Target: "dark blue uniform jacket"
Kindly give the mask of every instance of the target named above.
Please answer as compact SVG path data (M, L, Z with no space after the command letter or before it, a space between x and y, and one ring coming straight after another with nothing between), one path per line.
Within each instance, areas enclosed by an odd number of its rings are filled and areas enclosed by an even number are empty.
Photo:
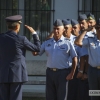
M16 33L12 31L7 31L9 32L3 33L0 35L0 83L6 83L19 82L23 82L28 81L27 71L26 69L25 58L25 54L26 50L32 51L36 51L39 52L40 50L40 41L37 35L38 34L34 34L33 36L34 44L33 44L30 42L28 40L25 36L21 36L16 34Z

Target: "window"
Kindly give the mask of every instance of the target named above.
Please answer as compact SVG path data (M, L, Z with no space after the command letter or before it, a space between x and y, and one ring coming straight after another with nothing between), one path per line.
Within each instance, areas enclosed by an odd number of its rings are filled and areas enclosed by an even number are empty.
M87 14L91 12L93 14L94 14L96 19L98 19L100 16L100 8L99 3L100 5L100 0L78 0L78 14L83 13Z
M95 16L97 19L100 18L100 0L92 0L93 4L93 6L92 11Z
M18 14L18 0L0 0L1 4L0 2L0 32L2 32L0 33L5 32L6 28L6 24L5 17L8 16L16 14Z
M24 29L24 24L30 25L31 26L38 32L41 42L43 42L49 33L50 33L52 24L54 20L54 1L56 0L0 0L0 2L3 2L1 3L0 4L0 31L1 33L6 31L6 26L5 17L8 16L12 15L21 14L23 17L20 34L22 34L26 36L30 41L31 39L32 35L28 33L30 32L25 28Z
M33 27L37 32L38 33L41 40L43 42L47 36L50 32L51 30L51 25L53 24L51 24L54 18L53 17L54 9L53 11L54 7L53 5L52 7L52 2L54 2L54 0L25 0L25 8L24 6L25 10L24 8L25 13L24 11L25 17L25 24L27 24ZM31 33L30 35L27 29L25 29L25 34L31 41Z

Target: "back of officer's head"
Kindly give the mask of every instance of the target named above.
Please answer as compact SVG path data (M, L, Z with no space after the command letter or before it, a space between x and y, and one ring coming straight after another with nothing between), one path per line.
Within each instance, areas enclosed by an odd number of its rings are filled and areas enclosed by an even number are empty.
M22 23L21 21L22 17L21 15L12 15L14 16L9 16L5 18L7 25L8 29L15 30L16 30L18 26L20 29L20 26L21 22Z

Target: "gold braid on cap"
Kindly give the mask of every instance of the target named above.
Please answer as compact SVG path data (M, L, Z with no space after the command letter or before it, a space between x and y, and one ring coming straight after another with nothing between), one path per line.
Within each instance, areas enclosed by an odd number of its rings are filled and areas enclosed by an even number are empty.
M87 18L87 20L91 20L95 18L92 18L91 16Z

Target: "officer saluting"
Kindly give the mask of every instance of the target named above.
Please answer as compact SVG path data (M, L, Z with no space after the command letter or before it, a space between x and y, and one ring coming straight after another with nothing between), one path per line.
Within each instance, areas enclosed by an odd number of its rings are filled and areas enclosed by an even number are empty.
M37 53L40 49L40 41L36 33L32 27L25 25L30 31L31 32L33 36L34 44L33 44L30 42L28 40L25 36L22 36L18 35L19 29L20 31L20 27L22 16L20 15L16 15L7 17L6 18L7 25L8 29L9 30L1 35L0 36L0 100L22 100L22 86L23 82L29 81L28 80L26 67L25 60L25 54L26 50L35 51L37 51Z
M96 30L94 26L96 25L96 20L93 14L90 13L87 15L88 27L93 27L90 32L91 32L94 33L92 32L96 33ZM88 32L88 34L89 34L89 33Z
M89 29L84 30L82 34L80 34L78 38L75 40L75 44L80 46L84 46L87 47L88 50L89 60L88 62L90 66L89 66L88 70L88 74L89 88L91 90L100 90L100 85L99 87L100 81L100 18L99 18L96 25L96 34L94 34L94 37L92 37L84 38L84 37L88 30L89 31L91 30ZM90 100L100 100L100 96L95 97L97 96L95 96L90 97L93 98Z

